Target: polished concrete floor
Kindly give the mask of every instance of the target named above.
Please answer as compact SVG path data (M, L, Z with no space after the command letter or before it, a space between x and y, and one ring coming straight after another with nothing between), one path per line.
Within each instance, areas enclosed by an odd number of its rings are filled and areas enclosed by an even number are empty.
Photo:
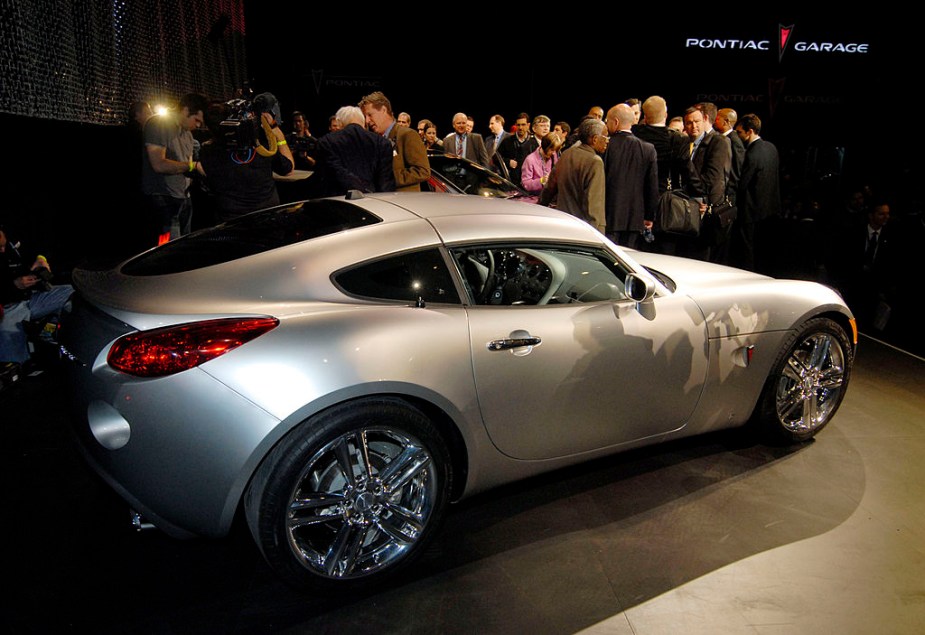
M4 633L520 633L541 634L784 633L925 633L925 361L864 337L846 399L834 421L812 443L790 448L767 447L738 432L715 434L612 457L484 494L454 507L440 535L416 567L391 587L360 596L327 599L296 593L275 579L258 555L244 526L224 540L175 541L156 532L136 533L129 528L126 506L86 468L70 443L55 372L27 378L0 393L0 420L4 434L2 457L4 606L0 628Z

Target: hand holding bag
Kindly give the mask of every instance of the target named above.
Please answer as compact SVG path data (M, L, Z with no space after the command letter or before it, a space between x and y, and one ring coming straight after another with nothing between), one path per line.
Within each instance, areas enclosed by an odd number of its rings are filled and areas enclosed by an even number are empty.
M670 179L667 190L660 196L656 222L656 229L667 233L688 236L699 236L701 224L700 204L681 190L672 189Z

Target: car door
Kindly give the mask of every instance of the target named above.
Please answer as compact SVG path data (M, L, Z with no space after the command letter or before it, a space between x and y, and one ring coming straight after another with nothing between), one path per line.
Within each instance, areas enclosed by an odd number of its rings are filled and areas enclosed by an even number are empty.
M627 270L614 255L601 248L561 245L510 244L502 246L469 246L450 249L472 299L468 311L473 368L483 421L494 444L505 454L520 459L548 459L632 442L683 428L700 397L707 368L707 336L702 314L689 297L673 294L660 295L645 303L642 310L624 294L623 283Z

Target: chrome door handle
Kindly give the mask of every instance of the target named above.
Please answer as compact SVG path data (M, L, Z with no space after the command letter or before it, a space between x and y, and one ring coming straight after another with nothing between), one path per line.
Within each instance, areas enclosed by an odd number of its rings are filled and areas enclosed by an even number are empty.
M534 336L525 336L527 337L497 339L489 342L487 346L488 350L496 351L535 346L541 344L541 338Z

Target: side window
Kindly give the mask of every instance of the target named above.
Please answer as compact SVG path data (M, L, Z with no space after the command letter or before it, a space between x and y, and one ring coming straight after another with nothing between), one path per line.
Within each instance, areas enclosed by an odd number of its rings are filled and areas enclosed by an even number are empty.
M625 272L620 263L605 251L590 248L555 246L492 246L453 248L451 252L474 304L483 305L544 305L625 300L624 286Z
M357 267L334 274L334 281L342 290L351 295L376 299L413 302L421 297L425 302L444 303L460 303L451 275L438 249L430 249L422 251L405 253L372 262L362 264Z

